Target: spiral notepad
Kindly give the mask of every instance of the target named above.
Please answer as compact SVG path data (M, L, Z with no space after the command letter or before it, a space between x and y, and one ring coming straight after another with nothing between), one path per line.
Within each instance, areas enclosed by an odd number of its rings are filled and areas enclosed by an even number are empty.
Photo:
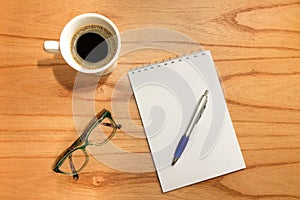
M235 171L245 168L245 165L230 117L212 58L209 51L201 51L192 54L159 63L153 64L130 70L128 74L142 121L153 159L163 192L172 190L198 182ZM171 166L172 159L178 142L186 129L197 102L205 90L209 90L209 101L204 115L193 130L188 144L179 161L175 166Z

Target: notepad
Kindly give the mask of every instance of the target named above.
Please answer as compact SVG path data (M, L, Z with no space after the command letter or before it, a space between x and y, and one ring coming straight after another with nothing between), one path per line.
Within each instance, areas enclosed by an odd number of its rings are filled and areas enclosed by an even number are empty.
M236 136L219 81L218 77L210 51L201 51L189 55L131 70L128 73L130 82L136 101L152 156L161 186L163 192L166 192L209 179L245 168L243 157ZM205 90L209 91L208 103L203 115L192 131L188 144L180 159L173 167L171 165L175 150L180 139L184 133L192 116L193 112L198 101Z

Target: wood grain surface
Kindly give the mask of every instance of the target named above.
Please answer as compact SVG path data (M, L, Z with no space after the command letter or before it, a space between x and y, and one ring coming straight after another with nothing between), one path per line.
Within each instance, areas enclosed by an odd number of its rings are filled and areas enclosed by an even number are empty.
M185 1L137 0L104 1L89 0L81 1L61 0L41 1L35 0L21 1L13 0L7 1L1 0L0 17L0 151L0 199L168 199L300 199L300 36L300 0L273 0L259 1L237 0ZM90 161L76 183L70 177L54 173L51 168L57 156L78 137L73 117L72 96L76 72L65 63L61 56L55 56L43 51L43 41L49 39L58 41L61 30L68 21L77 15L85 12L96 12L109 17L117 26L122 33L129 30L150 27L159 27L177 31L186 34L211 51L222 80L227 103L246 164L247 169L163 194L153 167L150 172L138 173L125 172L105 165L91 156ZM108 76L101 78L97 87L94 102L97 110L104 108L111 109L111 99L114 91L114 87L130 68L175 56L165 51L148 49L135 51L121 56L116 70ZM127 152L148 153L149 149L145 138L137 138L120 132L112 142ZM137 133L142 130L138 112L132 97L129 104L130 117L141 128L130 130ZM169 43L176 46L171 37ZM185 44L192 48L194 44ZM124 161L123 165L130 164Z

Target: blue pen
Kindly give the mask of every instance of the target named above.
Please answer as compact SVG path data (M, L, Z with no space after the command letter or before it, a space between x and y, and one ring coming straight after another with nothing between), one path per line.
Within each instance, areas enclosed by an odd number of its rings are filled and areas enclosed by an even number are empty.
M189 124L185 133L181 138L177 146L172 163L172 166L176 165L175 164L181 156L188 142L190 136L194 127L198 122L202 115L206 107L208 100L208 90L206 90L198 102Z

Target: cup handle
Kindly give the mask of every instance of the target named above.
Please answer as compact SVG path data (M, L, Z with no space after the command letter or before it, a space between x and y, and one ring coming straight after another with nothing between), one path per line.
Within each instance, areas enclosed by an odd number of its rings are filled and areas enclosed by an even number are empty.
M56 54L60 53L59 42L57 41L44 41L44 50L47 52Z

